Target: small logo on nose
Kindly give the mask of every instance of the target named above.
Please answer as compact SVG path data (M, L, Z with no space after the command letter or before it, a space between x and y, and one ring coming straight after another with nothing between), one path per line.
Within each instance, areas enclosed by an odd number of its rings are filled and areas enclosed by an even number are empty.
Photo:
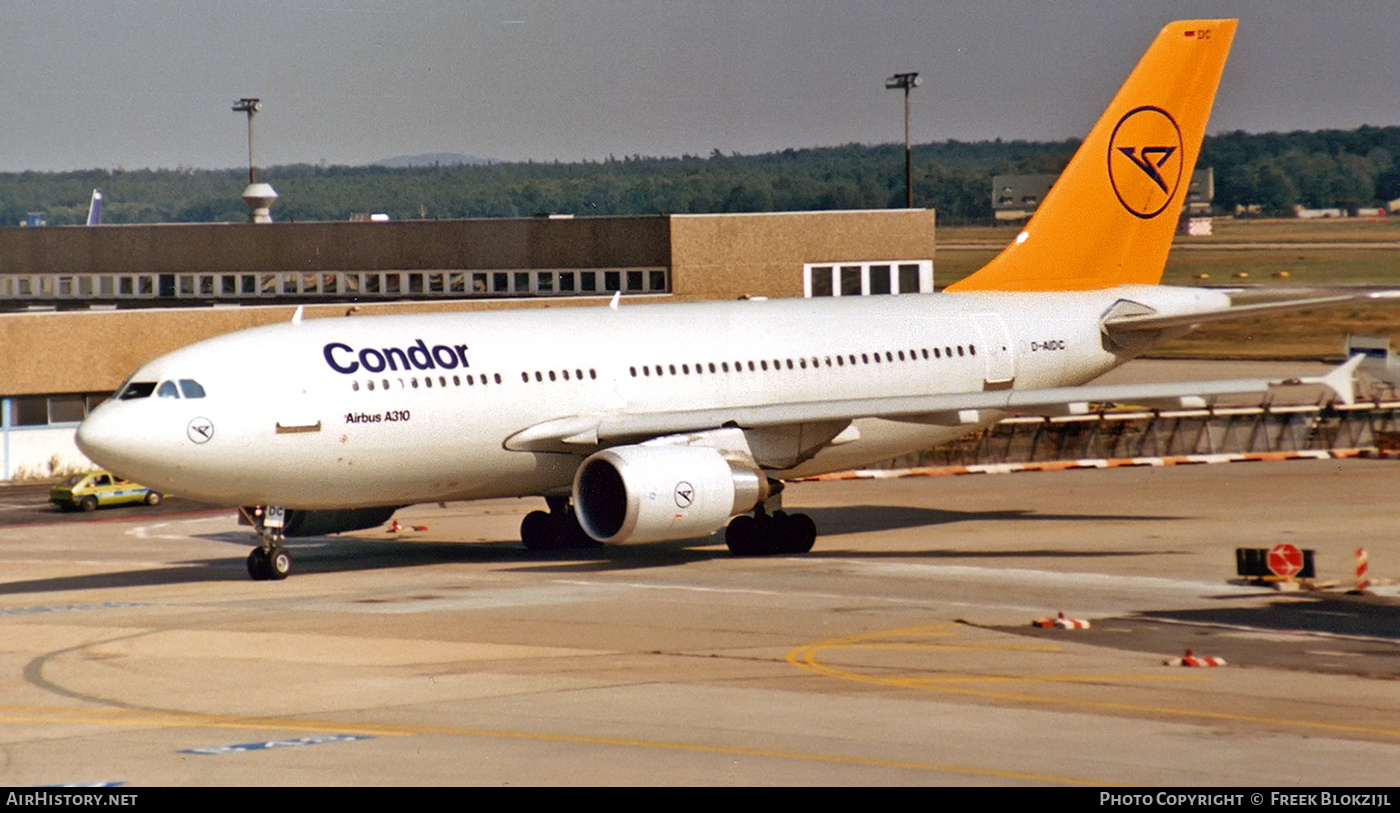
M195 417L187 424L187 435L190 440L197 444L202 444L207 442L212 439L214 432L214 428L212 423L209 419L201 417Z

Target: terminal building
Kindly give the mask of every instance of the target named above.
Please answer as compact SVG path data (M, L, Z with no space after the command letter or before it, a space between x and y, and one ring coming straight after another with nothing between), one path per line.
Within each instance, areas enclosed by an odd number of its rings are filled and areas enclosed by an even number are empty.
M600 304L617 294L636 303L764 297L891 295L934 290L934 211L902 210L587 218L558 217L432 221L42 227L0 229L0 328L7 359L0 371L0 480L43 477L90 467L71 441L77 424L139 365L165 352L215 335L290 319L296 307L305 307L305 318L345 318L372 314Z

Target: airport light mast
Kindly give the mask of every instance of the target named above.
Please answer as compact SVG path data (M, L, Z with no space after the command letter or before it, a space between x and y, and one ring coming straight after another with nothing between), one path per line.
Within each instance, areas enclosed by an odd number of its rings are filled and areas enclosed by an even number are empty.
M919 74L915 72L894 74L885 81L885 89L903 90L904 101L905 171L906 201L906 208L913 208L912 177L912 155L910 137L910 107L909 94L911 89L920 86Z
M235 101L232 111L246 113L248 126L248 148L249 182L241 197L250 210L249 223L271 223L270 207L278 196L274 189L267 183L258 183L254 153L253 121L254 115L262 110L261 99L245 97Z

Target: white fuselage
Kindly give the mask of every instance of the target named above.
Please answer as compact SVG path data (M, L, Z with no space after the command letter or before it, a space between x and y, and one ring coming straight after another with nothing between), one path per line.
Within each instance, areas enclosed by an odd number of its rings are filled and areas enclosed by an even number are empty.
M147 396L107 400L79 428L78 444L95 461L148 486L198 500L237 505L273 504L308 510L565 493L586 452L511 450L510 437L545 422L585 415L642 416L674 411L977 391L999 387L1034 388L1080 385L1126 359L1105 346L1098 320L1121 298L1164 312L1188 312L1221 306L1221 294L1187 289L1134 287L1068 293L944 294L679 304L622 304L620 308L557 308L456 314L319 319L252 329L191 345L144 365L130 381L158 385ZM813 452L760 461L773 477L803 475L864 465L964 435L996 419L985 413L968 425L940 426L875 419L857 419L854 430Z

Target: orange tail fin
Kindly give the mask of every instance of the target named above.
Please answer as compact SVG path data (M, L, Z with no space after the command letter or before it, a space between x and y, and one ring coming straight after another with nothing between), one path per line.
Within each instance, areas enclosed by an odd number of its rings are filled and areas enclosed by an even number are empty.
M1029 223L1012 244L980 270L945 289L950 292L1080 290L1131 284L1157 284L1160 279L1237 22L1233 20L1174 21L1161 31L1082 144Z

